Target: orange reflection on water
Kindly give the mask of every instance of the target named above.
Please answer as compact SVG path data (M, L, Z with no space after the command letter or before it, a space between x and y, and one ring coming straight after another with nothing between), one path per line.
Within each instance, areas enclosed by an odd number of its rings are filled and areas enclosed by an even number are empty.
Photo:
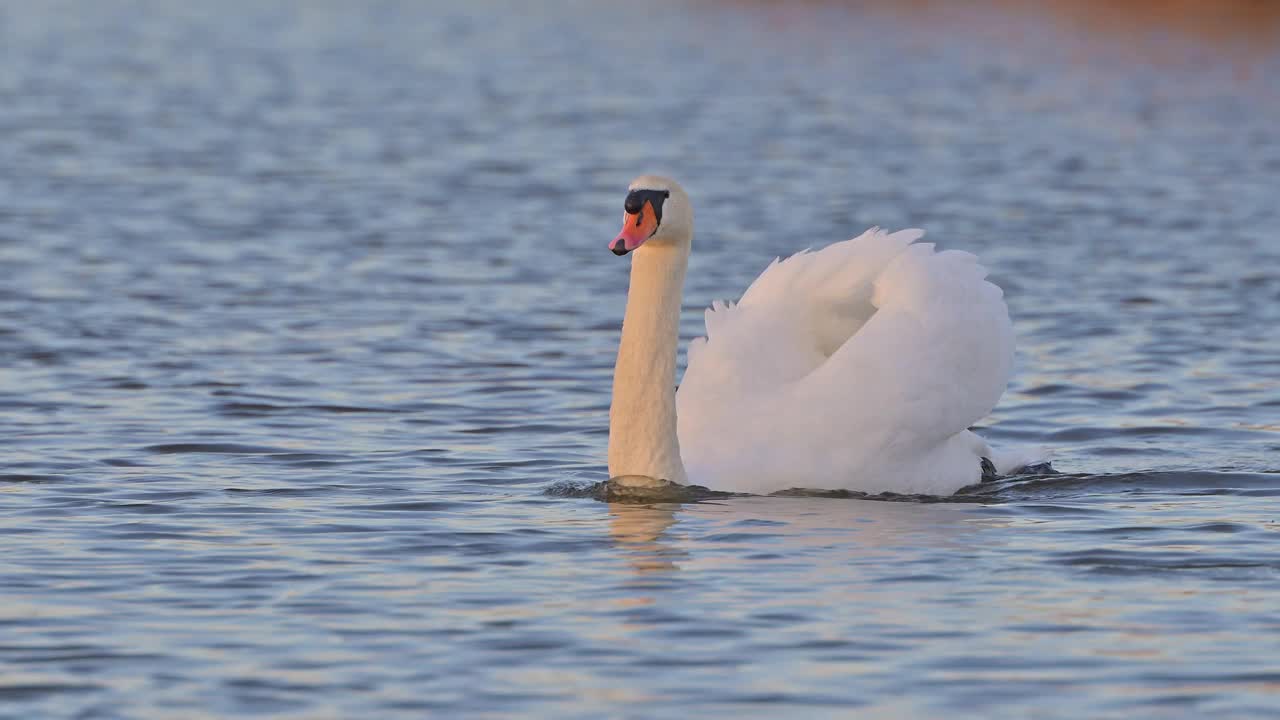
M1014 2L1010 0L995 0L995 4L1011 12L1040 13L1071 29L1112 37L1156 36L1171 33L1216 45L1254 48L1261 50L1274 48L1280 39L1280 4L1264 0L1219 0L1212 2L1193 0L1128 0L1121 2L1102 0L1052 0L1036 3Z
M777 3L772 0L729 0L730 4L765 11L774 30L794 29L814 18L813 10L846 10L857 15L895 17L917 26L960 33L973 33L1016 44L1028 40L1037 26L1052 28L1084 49L1105 47L1157 61L1182 59L1190 49L1199 61L1221 59L1233 62L1273 55L1280 49L1280 3L1263 0L1221 0L1214 2L1187 0L1049 0L1034 3L1023 0L978 0L964 4L941 0L815 0L804 2ZM1215 53L1209 56L1194 52L1197 48ZM824 23L831 21L824 11Z

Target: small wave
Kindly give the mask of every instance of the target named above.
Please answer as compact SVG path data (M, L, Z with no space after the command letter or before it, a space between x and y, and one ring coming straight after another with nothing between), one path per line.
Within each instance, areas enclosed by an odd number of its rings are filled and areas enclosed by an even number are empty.
M47 483L56 482L67 479L63 476L58 475L42 474L3 473L0 476L0 483Z
M1137 491L1178 491L1182 494L1237 494L1253 496L1280 496L1280 474L1269 472L1246 473L1203 470L1183 471L1164 471L1106 474L1062 474L1045 465L1031 468L1032 472L985 482L967 487L950 496L886 493L869 493L852 490L825 490L793 488L771 493L766 497L793 497L871 500L889 502L944 503L973 503L984 504ZM733 497L756 497L750 494L719 492L700 486L681 486L670 483L654 488L639 488L619 483L614 480L596 482L564 480L554 483L543 494L553 497L594 499L608 502L639 503L695 502Z
M253 417L277 414L304 413L353 414L376 414L399 413L404 411L394 408L375 407L332 404L283 405L261 402L230 401L219 404L218 411L222 414L232 417Z
M714 491L702 486L692 485L681 485L665 481L655 485L635 485L615 478L603 482L562 481L555 483L544 491L546 495L565 498L586 498L609 502L631 503L635 504L696 502L710 499L748 496L744 494Z
M1107 474L1064 474L1042 477L1014 477L979 486L974 486L961 491L976 496L996 497L1007 500L1086 495L1138 491L1173 491L1179 494L1254 494L1280 495L1280 474L1265 472L1234 472L1210 470L1184 470L1180 471L1156 471Z
M146 446L141 449L147 452L161 454L271 454L288 452L282 448L233 443L171 443Z

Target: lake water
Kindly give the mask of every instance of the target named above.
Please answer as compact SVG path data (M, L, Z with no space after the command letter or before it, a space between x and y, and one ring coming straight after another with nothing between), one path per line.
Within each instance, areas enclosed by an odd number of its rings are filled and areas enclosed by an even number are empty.
M1104 16L1105 22L978 4L963 14L928 4L581 2L528 6L521 3L1 2L0 29L0 716L16 718L375 717L1274 717L1280 709L1280 67L1272 26L1250 21L1244 39ZM608 253L628 180L651 169L677 175L692 193L699 217L682 334L699 335L702 306L738 295L773 256L854 236L868 226L924 227L939 245L976 251L1005 290L1019 338L1017 379L982 431L993 443L1051 447L1060 476L1001 482L947 503L776 496L657 506L613 505L548 490L604 480L608 397L629 264Z

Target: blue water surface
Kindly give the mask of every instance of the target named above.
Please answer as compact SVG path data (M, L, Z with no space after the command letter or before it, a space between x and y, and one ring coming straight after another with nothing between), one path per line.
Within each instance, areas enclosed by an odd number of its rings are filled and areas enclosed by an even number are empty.
M1280 89L1277 46L1164 29L1065 24L1049 12L872 3L482 2L0 2L0 715L7 718L780 717L1266 717L1280 713ZM702 306L739 294L773 257L853 236L869 226L926 228L938 246L976 251L1006 293L1019 338L1017 379L980 431L995 444L1052 447L1061 476L1006 482L958 502L901 502L815 497L730 498L690 504L612 505L547 489L604 480L608 397L629 264L608 253L628 180L655 169L680 177L695 199L698 223L682 335L700 334Z

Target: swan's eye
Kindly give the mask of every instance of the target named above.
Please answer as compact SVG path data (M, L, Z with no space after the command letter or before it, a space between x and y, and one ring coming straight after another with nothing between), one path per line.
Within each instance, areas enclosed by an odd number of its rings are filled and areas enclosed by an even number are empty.
M663 201L669 197L670 193L666 190L643 190L637 189L629 192L624 203L624 209L626 213L633 215L639 214L647 202L653 209L656 220L661 221Z

